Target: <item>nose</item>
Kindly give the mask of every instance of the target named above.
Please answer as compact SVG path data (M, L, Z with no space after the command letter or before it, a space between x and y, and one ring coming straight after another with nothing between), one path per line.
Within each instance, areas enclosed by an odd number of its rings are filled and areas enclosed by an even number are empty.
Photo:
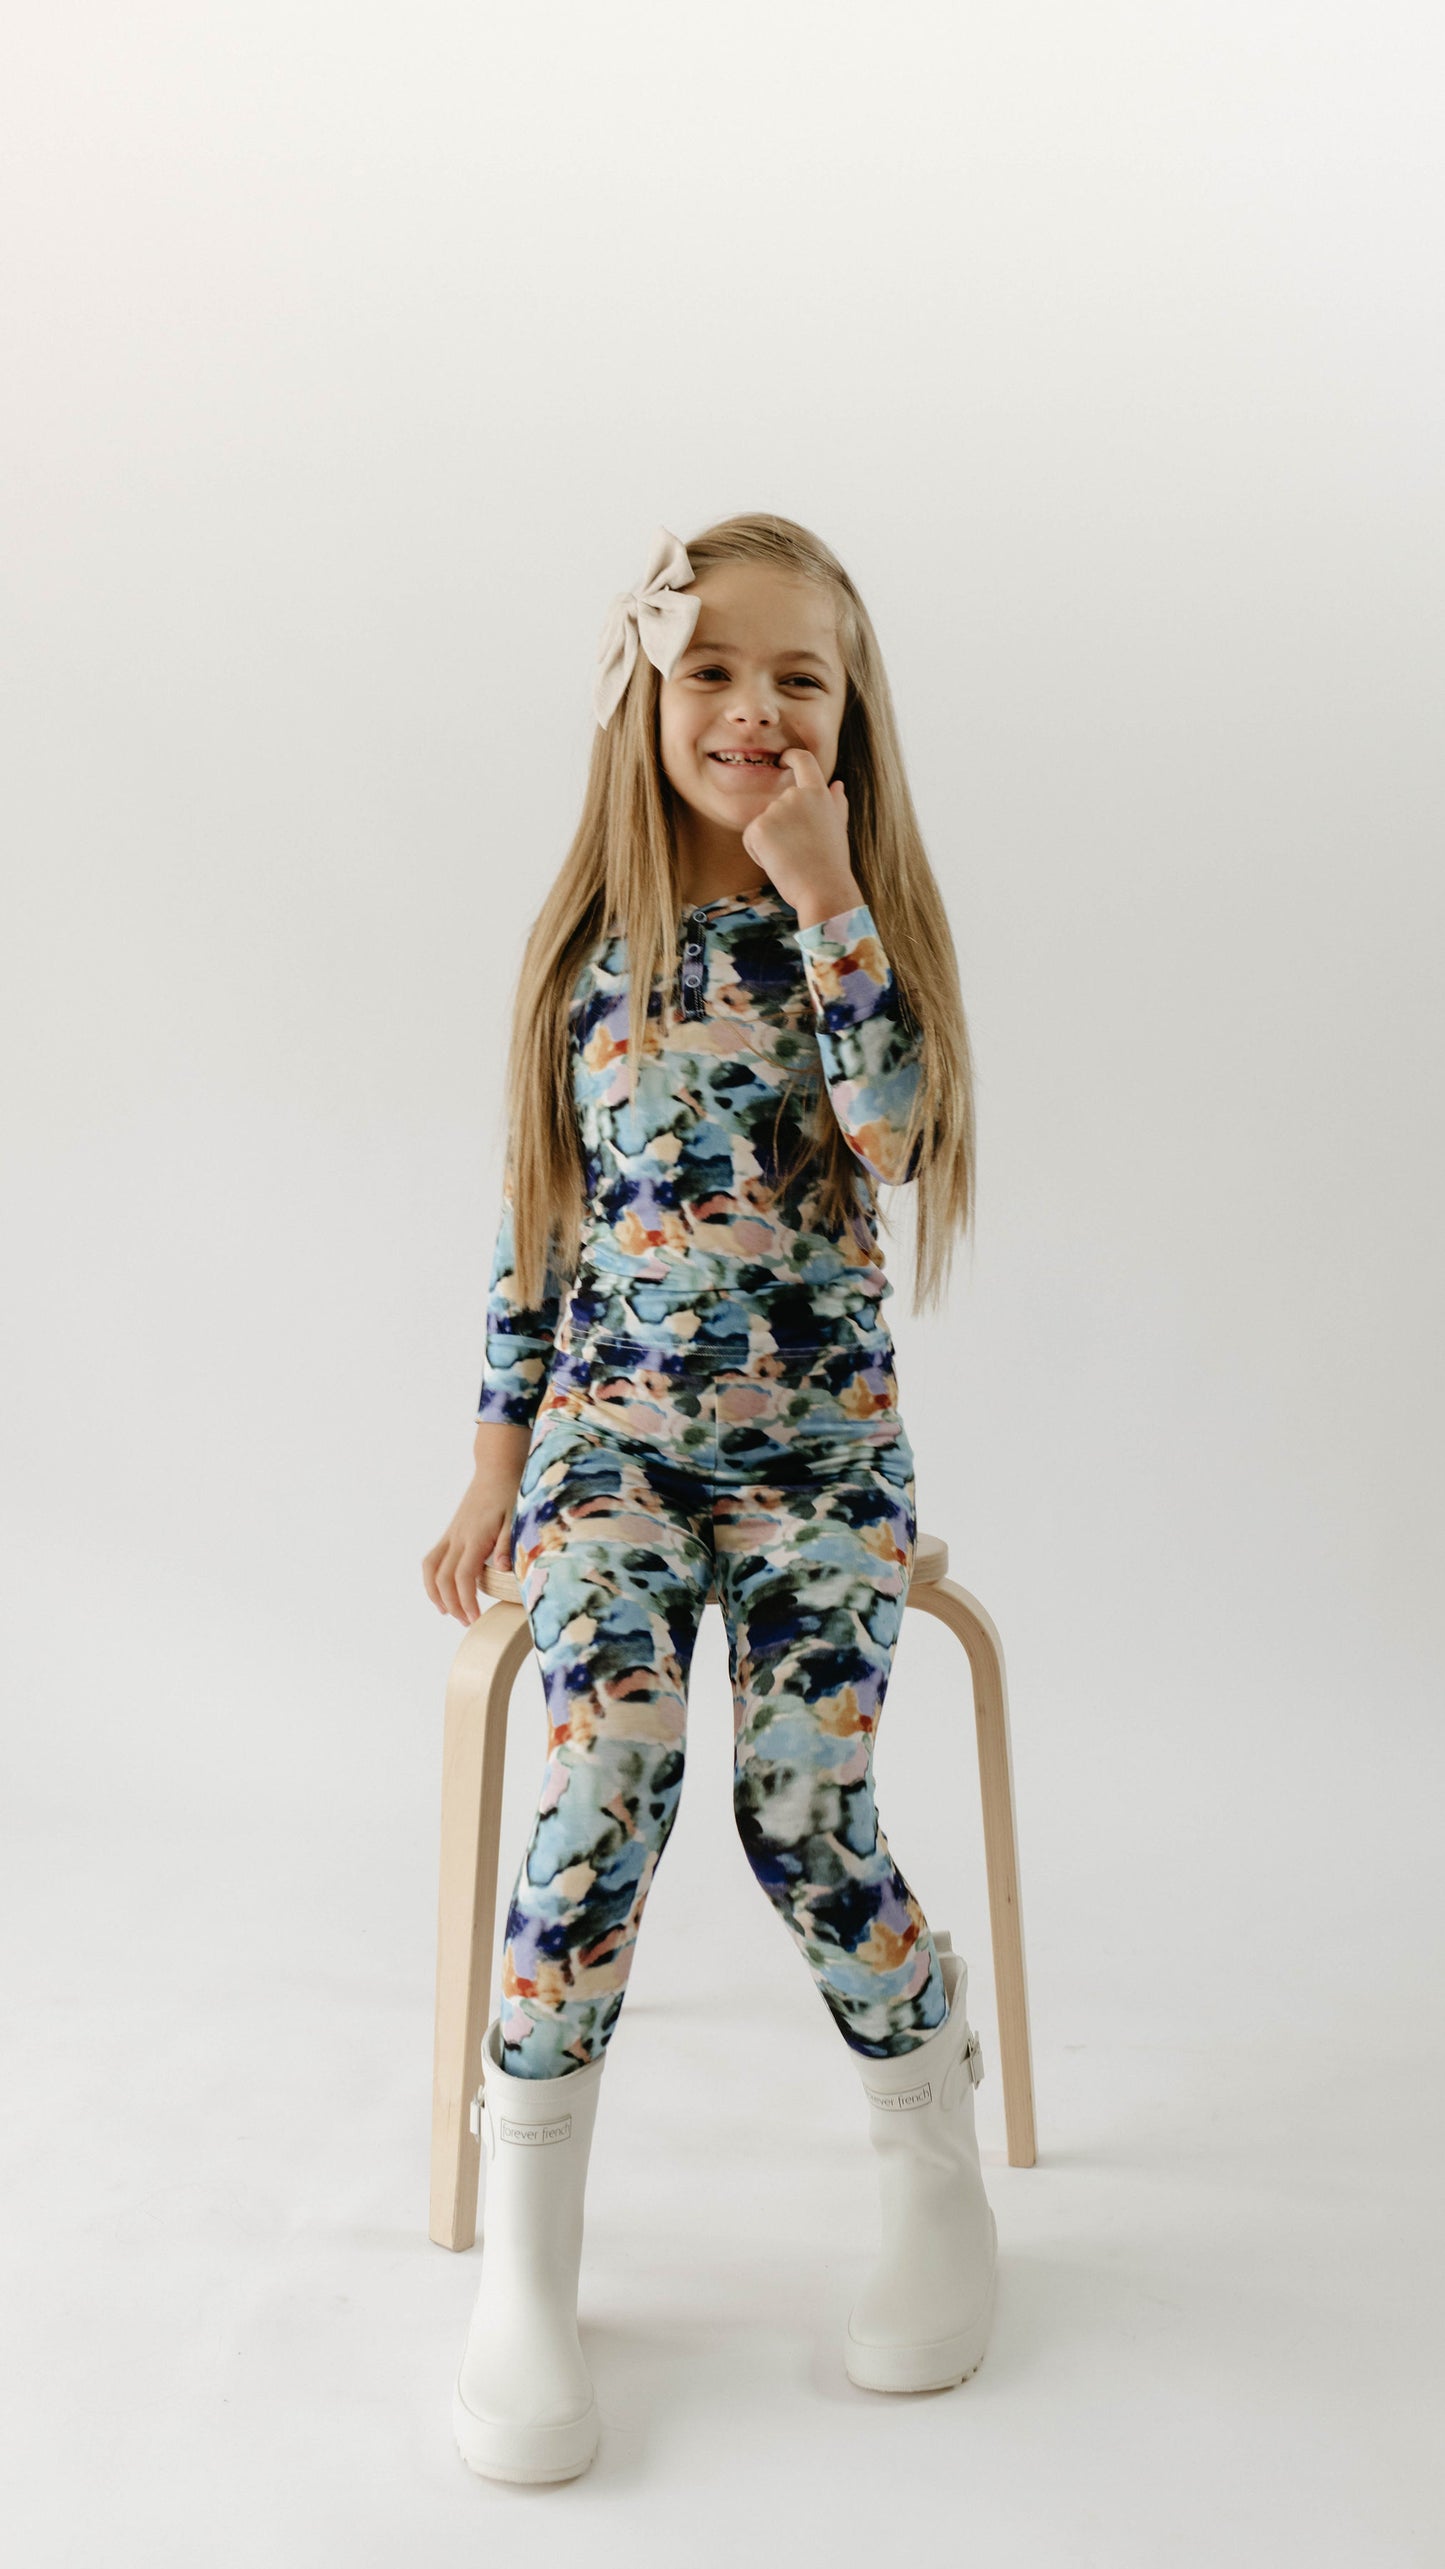
M763 680L740 682L729 708L730 717L738 724L765 727L778 721L777 697Z

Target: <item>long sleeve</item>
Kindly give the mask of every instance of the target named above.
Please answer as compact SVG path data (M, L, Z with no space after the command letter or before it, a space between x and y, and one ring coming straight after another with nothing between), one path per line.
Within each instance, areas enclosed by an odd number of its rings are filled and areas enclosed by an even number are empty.
M903 1183L916 1174L918 1150L905 1162L905 1134L922 1070L922 1034L905 1022L898 988L868 905L862 903L795 932L813 1005L823 1073L837 1120L852 1151L877 1180L889 1184Z
M561 1308L562 1284L549 1259L541 1304L528 1308L519 1301L515 1272L512 1195L509 1182L504 1184L503 1204L492 1265L486 1313L484 1374L476 1422L530 1425L539 1407L554 1348L554 1335Z

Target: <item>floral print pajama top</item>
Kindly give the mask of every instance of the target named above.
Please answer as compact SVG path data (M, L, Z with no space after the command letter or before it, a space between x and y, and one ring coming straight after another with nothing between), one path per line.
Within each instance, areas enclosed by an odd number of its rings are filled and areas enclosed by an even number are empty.
M860 1181L857 1219L841 1231L822 1222L815 1183L777 1181L798 1150L821 1083L860 1169L885 1184L908 1179L904 1137L921 1071L921 1036L909 1020L867 903L801 928L792 907L770 886L750 896L724 896L683 913L681 974L671 994L653 993L650 1014L662 1017L663 1046L640 1064L635 1106L627 1101L625 1046L629 1001L624 938L603 939L582 965L571 1000L575 1103L583 1145L587 1196L580 1260L568 1297L569 1335L600 1330L613 1340L664 1333L680 1349L732 1332L751 1354L805 1340L811 1321L879 1307L889 1292L869 1185ZM515 1285L510 1201L504 1201L489 1286L480 1421L530 1424L541 1401L564 1303L564 1283L550 1271L540 1306L525 1308Z

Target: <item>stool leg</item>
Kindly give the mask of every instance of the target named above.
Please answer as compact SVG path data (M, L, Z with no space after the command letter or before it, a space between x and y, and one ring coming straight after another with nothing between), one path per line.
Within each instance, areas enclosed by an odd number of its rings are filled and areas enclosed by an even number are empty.
M481 2148L470 2130L469 2109L481 2077L481 2045L489 2006L507 1717L512 1684L532 1642L524 1607L504 1601L493 1604L470 1626L449 1671L445 1705L435 2021L429 2236L447 2249L466 2250L475 2242Z
M991 1619L978 1599L947 1578L912 1585L907 1602L936 1616L965 1644L972 1675L1009 2165L1032 2166L1037 2162L1031 2044L1019 1888L1019 1873L1007 1696L1001 1640Z

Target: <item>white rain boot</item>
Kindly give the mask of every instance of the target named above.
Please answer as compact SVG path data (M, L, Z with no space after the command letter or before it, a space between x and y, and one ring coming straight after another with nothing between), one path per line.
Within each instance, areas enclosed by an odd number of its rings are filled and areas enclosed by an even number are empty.
M495 2019L484 2035L480 2123L485 2159L481 2280L451 2404L455 2437L464 2460L480 2475L508 2481L542 2482L572 2478L589 2466L601 2431L593 2388L579 2340L576 2311L588 2161L605 2053L585 2068L549 2079L519 2078L501 2067L499 2029Z
M944 1932L934 1937L950 2005L949 2017L923 2043L902 2055L881 2059L853 2054L870 2106L870 2137L880 2162L882 2249L849 2317L845 2353L846 2372L854 2384L879 2391L916 2392L955 2386L976 2369L986 2348L993 2312L997 2241L996 2223L984 2190L975 2130L974 2088L984 2073L980 2048L965 2015L967 1967Z

